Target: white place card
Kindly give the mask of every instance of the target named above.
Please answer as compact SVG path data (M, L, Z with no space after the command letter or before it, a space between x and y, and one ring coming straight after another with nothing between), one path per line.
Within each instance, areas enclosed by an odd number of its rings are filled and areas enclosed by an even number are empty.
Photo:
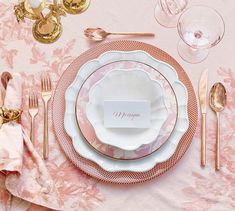
M107 128L149 128L150 126L150 101L104 101L104 126Z

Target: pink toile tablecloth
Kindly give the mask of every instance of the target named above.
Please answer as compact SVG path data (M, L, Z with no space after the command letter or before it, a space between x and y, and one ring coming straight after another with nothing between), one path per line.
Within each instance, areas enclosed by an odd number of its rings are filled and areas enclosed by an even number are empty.
M195 0L190 1L190 4L203 4L212 6L220 12L225 20L226 28L225 36L221 43L211 51L209 57L202 63L195 65L185 63L177 54L177 43L179 39L176 29L163 28L155 21L153 13L156 0L105 0L99 1L93 0L89 9L81 15L69 15L62 19L64 30L61 38L55 44L44 45L37 42L32 38L31 29L32 24L29 20L19 25L16 21L13 12L13 1L0 0L0 71L9 71L20 72L25 79L23 88L24 96L23 106L27 109L27 98L29 89L33 86L37 90L39 90L41 71L50 71L54 85L68 65L80 54L96 44L88 43L82 34L85 28L91 26L99 26L111 31L152 31L156 33L156 38L137 38L137 39L157 46L172 55L184 68L190 77L197 93L198 81L201 71L209 67L209 89L215 81L221 81L225 84L228 91L228 106L222 115L221 146L221 156L222 168L220 172L214 172L215 116L209 108L207 136L207 165L203 170L200 166L200 130L197 130L193 143L181 161L172 169L157 179L142 184L132 185L114 185L102 183L87 176L68 161L60 149L52 130L52 126L50 117L50 157L47 166L64 202L64 210L68 211L79 210L97 210L120 210L124 211L137 210L155 210L220 211L235 210L235 125L234 121L235 115L235 56L235 5L234 0L209 0L205 1ZM12 203L12 210L44 211L48 209L31 204L19 198L10 198L10 192L4 189L3 180L0 174L0 208L4 211L4 205ZM41 106L37 119L36 142L36 148L41 154L42 144L42 119L43 111ZM29 128L29 117L26 111L22 117L25 128ZM17 189L15 193L20 193Z

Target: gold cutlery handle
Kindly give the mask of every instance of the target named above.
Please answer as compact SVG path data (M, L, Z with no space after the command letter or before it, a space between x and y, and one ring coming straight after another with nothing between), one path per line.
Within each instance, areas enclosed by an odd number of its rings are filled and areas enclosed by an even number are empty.
M147 36L155 36L155 34L154 33L144 32L111 32L107 34L114 35L132 35Z
M35 118L31 117L31 124L30 135L30 139L33 145L34 145L34 119Z
M217 119L217 123L216 138L216 151L215 160L216 158L215 163L215 168L216 170L220 170L220 117L219 112L216 113Z
M43 139L43 157L45 160L48 159L49 153L48 136L48 103L46 100L44 103L44 124Z
M201 132L201 166L203 166L203 168L206 164L206 113L203 113L202 116Z

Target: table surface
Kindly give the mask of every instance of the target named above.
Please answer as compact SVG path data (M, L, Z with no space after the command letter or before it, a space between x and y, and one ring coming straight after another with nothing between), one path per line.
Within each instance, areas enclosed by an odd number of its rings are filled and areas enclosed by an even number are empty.
M207 164L205 168L200 168L200 121L192 144L185 155L175 167L160 177L142 184L132 185L117 185L102 183L86 175L72 165L63 154L52 131L52 126L50 120L50 157L47 166L63 199L65 206L65 210L120 210L124 211L135 210L208 210L218 211L235 209L235 131L235 125L233 121L235 114L233 97L235 97L235 73L233 69L235 65L235 17L234 13L235 9L234 0L211 0L203 1L204 4L216 8L223 16L226 26L225 36L219 45L211 49L209 56L205 61L199 64L190 64L183 61L177 53L177 45L179 38L176 28L168 29L161 26L155 21L154 14L155 0L112 0L92 1L88 10L81 15L67 15L62 21L64 30L60 39L55 43L48 45L38 43L32 37L31 30L32 22L18 24L13 13L13 1L0 0L0 7L0 63L1 71L9 71L20 72L24 76L31 79L24 82L25 93L29 92L29 87L35 87L39 90L39 77L41 71L50 71L55 85L62 73L71 62L84 51L96 45L87 41L83 36L83 30L88 27L94 27L98 26L111 31L149 31L157 33L155 38L143 38L137 37L136 40L152 44L172 55L183 67L189 76L197 93L198 82L200 74L205 68L209 68L209 89L215 82L220 81L224 83L228 92L228 105L221 117L221 160L222 166L221 171L215 173L214 166L215 126L216 120L214 113L208 108L207 131ZM41 154L42 122L37 126L37 148ZM21 207L30 210L48 210L41 207L21 201ZM189 5L203 4L199 0L190 0ZM42 118L42 108L38 115ZM114 40L119 39L114 37L107 40ZM25 113L25 118L29 117Z

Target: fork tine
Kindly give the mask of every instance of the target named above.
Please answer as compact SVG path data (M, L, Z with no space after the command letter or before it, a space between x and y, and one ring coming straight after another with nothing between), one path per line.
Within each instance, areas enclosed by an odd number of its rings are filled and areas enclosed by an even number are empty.
M29 93L29 107L31 107L31 93Z
M38 106L38 98L35 92L33 90L29 95L29 107L32 108L37 108Z
M36 106L36 94L35 93L33 94L34 98L34 109Z
M48 90L46 91L50 91L50 78L48 74L47 79L47 86Z
M31 104L31 108L35 107L34 106L34 97L32 92L31 95L31 100L30 98Z
M35 95L35 106L38 107L38 97L39 96Z
M46 81L46 74L48 73L43 73L42 76L41 81L42 79L42 85L44 93L46 90L47 92Z
M30 99L30 108L33 108L34 104L34 96L32 91L31 91L29 99Z
M44 90L43 77L44 76L41 76L41 91L45 91Z
M43 86L43 91L46 91L45 81L45 77L43 76L42 80Z
M44 73L42 81L43 83L43 90L44 92L47 91L46 82L46 77Z
M46 91L50 90L49 89L48 84L48 76L45 77L45 81Z
M51 91L51 82L50 77L51 76L47 75L47 86L48 90L46 91Z
M46 72L44 73L42 73L41 78L41 91L48 92L46 91L51 91L52 86L51 88L51 82L50 75Z
M48 77L49 85L49 89L51 92L52 87L51 80L50 76Z

